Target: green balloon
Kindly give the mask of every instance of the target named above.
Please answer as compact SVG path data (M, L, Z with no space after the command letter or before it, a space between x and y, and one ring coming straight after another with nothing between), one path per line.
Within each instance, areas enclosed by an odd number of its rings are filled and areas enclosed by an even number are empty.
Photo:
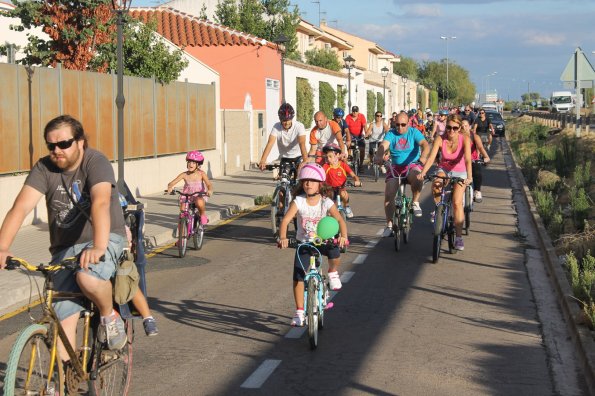
M339 231L339 223L335 218L330 216L326 216L320 220L317 226L317 234L320 238L325 239L329 239L335 236Z

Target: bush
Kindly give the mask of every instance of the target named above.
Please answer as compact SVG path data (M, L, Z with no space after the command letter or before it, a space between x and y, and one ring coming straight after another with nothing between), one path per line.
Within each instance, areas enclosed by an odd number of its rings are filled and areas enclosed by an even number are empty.
M312 124L314 109L313 94L313 90L307 79L297 77L296 82L296 98L297 120L303 123L307 130Z
M560 177L554 173L546 170L539 170L537 176L536 186L541 189L554 192L556 191L561 181Z
M342 108L345 112L346 113L350 113L348 112L351 111L346 109L346 104L347 90L344 86L340 85L337 85L337 107Z
M332 119L333 115L333 111L336 101L336 96L335 92L330 84L326 82L322 81L319 84L319 110L324 112L328 119Z
M438 105L439 101L438 96L438 92L434 90L432 90L431 92L430 90L429 101L429 106L433 112L437 112L438 110Z
M575 187L579 188L583 188L588 191L591 184L591 173L590 169L591 165L591 161L587 161L584 165L585 166L577 165L576 164L573 176L574 182Z
M380 93L378 92L376 95L376 101L377 105L376 107L376 111L381 113L386 116L385 111L385 100L384 96ZM370 121L374 119L372 119L367 120Z
M584 188L580 188L572 187L570 190L570 204L573 222L576 229L583 232L585 226L585 222L588 218L589 212L591 207L589 198L586 193Z
M369 121L374 119L374 114L376 107L376 97L373 91L369 90L367 92L367 120Z
M573 166L577 161L577 151L576 149L577 139L575 138L570 139L565 137L561 142L561 146L556 150L555 163L556 173L562 177L565 177L569 176L570 172L573 168Z
M595 258L590 255L590 251L588 251L580 265L573 252L571 252L565 256L566 264L569 274L574 296L581 304L586 317L589 321L588 325L592 330L595 325L595 305L593 292L594 292L593 284L595 281Z
M342 70L342 66L335 52L329 49L312 49L314 50L309 50L304 53L306 59L306 63L315 66L321 67L329 70L338 71Z

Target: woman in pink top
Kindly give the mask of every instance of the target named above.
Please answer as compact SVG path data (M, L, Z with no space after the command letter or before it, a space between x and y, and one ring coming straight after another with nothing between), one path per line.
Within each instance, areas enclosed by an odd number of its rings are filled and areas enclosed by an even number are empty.
M462 236L462 231L464 220L464 216L463 197L466 186L472 182L471 147L470 137L462 133L462 120L460 116L456 114L452 114L447 117L444 136L436 136L432 149L422 171L417 177L422 181L433 163L439 151L441 152L441 159L436 174L440 176L457 177L464 179L464 184L458 184L453 185L452 200L453 212L456 236L455 241L455 249L460 250L464 250L464 246ZM435 203L439 202L443 179L436 178L433 184L433 194Z

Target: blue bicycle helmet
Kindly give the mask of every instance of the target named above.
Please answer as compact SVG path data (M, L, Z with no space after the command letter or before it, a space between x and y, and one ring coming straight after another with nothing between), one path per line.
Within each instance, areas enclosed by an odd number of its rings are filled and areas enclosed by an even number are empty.
M443 110L439 110L439 115L447 115L449 114L448 110L441 109Z
M343 118L344 116L344 110L341 108L335 108L333 111L333 116L335 117L339 117Z

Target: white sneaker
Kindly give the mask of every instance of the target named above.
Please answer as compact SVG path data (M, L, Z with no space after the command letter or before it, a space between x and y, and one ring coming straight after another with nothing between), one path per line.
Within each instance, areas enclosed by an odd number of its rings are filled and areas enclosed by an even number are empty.
M392 236L393 232L392 228L392 224L388 224L383 232L382 237L388 237Z
M413 202L412 205L413 213L415 217L422 217L422 211L420 207L419 202Z
M342 285L338 271L333 271L335 272L329 272L328 275L329 281L329 285L330 289L336 291L336 290L340 290L342 287Z
M433 223L434 223L435 219L435 211L432 211L430 214L430 222Z
M386 172L386 168L383 164L380 169L382 173L382 174L386 174L387 170Z
M353 218L354 216L352 209L351 210L350 206L346 206L345 211L347 219L348 218Z
M481 191L477 191L477 189L474 193L474 201L478 203L481 203L482 201L482 196Z
M301 310L296 310L296 311L293 318L291 322L291 326L296 327L301 327L305 325L305 317L304 310L299 309Z

